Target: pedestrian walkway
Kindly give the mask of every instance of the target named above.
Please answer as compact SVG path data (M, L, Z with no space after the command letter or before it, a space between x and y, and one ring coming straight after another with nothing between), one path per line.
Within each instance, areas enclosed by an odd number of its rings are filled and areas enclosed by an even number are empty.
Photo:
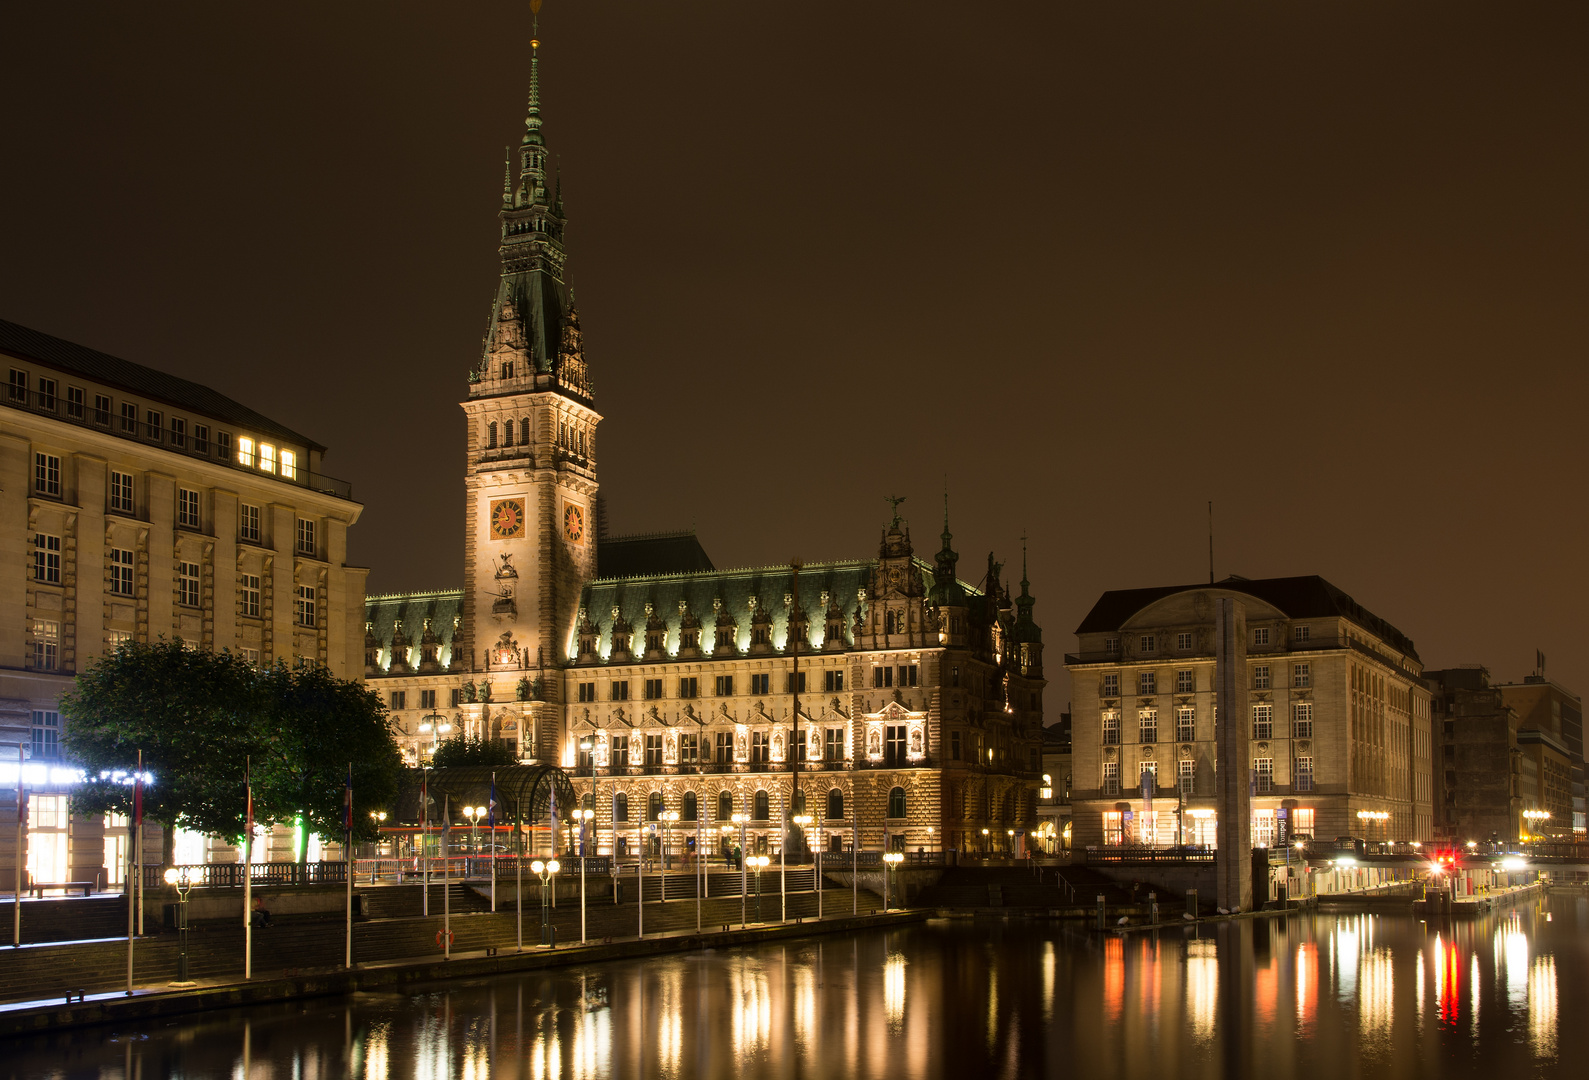
M354 959L357 964L399 962L438 956L444 922L450 925L453 953L512 948L522 939L526 947L539 943L541 910L537 897L527 892L522 919L511 903L500 903L496 915L473 889L453 895L471 908L444 918L436 885L429 914L363 919L354 925ZM64 1000L67 992L103 993L126 989L126 938L122 937L0 948L0 1001ZM345 925L340 917L278 916L270 927L254 929L254 975L295 976L310 969L338 967L345 956ZM190 977L201 981L242 977L244 930L237 922L191 924L188 960ZM759 921L755 896L714 897L702 901L700 919L703 930L779 920L779 894L763 894ZM136 940L134 986L162 985L175 978L180 950L177 934L162 931ZM616 905L609 899L586 904L586 938L593 941L634 939L643 917L633 899ZM695 932L698 905L692 900L646 901L643 914L646 935ZM368 912L418 910L420 885L361 888ZM866 891L828 889L822 896L825 915L867 914L881 908L879 897ZM580 941L580 907L562 896L550 919L560 946ZM788 893L787 918L811 919L817 915L816 893Z
M797 919L791 904L791 921L707 926L698 934L693 927L694 902L656 905L665 922L685 921L678 908L690 908L689 926L651 931L649 910L647 936L593 940L582 946L575 941L552 948L527 943L521 952L511 944L469 948L461 937L450 961L431 953L420 957L360 960L351 971L334 964L261 973L247 983L235 975L197 976L195 986L140 985L130 996L122 990L89 989L83 1001L67 1003L62 995L0 1003L0 1037L112 1021L174 1016L203 1010L379 989L392 990L455 978L481 978L544 967L599 962L704 948L748 947L778 940L920 922L926 915L920 910L878 911L873 897L871 913L855 916L835 902L824 919ZM502 913L459 917L459 923L475 928L513 917ZM140 951L165 942L139 941ZM61 946L36 946L36 950L59 950ZM109 941L74 945L113 946Z

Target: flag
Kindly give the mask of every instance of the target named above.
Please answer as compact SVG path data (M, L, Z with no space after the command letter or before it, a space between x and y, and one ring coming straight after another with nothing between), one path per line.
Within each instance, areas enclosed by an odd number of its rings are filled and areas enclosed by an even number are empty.
M490 792L488 800L488 828L494 830L495 818L495 813L497 806L497 801L495 796L494 775L494 770L491 775L491 781Z
M246 822L245 843L251 841L254 830L254 806L252 798L251 779L245 770L246 802Z
M351 761L348 766L345 786L344 803L344 831L351 834L353 823L353 783Z

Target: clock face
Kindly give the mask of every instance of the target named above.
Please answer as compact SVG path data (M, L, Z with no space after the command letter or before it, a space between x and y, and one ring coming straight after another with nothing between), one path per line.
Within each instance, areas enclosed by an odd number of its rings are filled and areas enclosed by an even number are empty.
M565 505L565 536L571 542L578 542L582 540L584 527L583 520L583 509L579 506L571 503Z
M494 538L503 540L517 538L523 535L525 518L523 502L517 499L506 499L492 502L490 514L490 529Z
M900 585L902 577L900 568L896 567L890 567L888 571L888 584L893 588L897 589Z

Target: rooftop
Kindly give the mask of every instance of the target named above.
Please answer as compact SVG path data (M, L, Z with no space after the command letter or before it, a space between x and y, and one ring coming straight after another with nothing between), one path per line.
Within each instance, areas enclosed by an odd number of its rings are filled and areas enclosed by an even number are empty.
M1317 575L1263 579L1248 579L1232 576L1214 584L1204 583L1105 592L1077 628L1077 635L1117 630L1138 612L1161 599L1181 592L1212 589L1244 593L1270 604L1293 619L1328 617L1344 617L1399 651L1417 660L1417 655L1412 639L1385 620L1364 608L1343 591Z
M274 437L324 452L325 447L208 387L5 320L0 320L0 352L18 359L29 360L158 402L235 425L247 433Z

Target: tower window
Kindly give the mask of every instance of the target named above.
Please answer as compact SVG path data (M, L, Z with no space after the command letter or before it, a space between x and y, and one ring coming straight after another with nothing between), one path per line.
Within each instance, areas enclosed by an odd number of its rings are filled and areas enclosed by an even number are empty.
M521 445L528 445L530 442L530 420L526 417L519 420L519 441Z
M513 444L514 424L510 417L503 425L503 445L510 448Z
M502 363L500 369L500 377L503 379L509 379L513 377L514 365L510 360Z
M492 422L487 425L487 449L493 449L497 447L497 426L495 422Z

